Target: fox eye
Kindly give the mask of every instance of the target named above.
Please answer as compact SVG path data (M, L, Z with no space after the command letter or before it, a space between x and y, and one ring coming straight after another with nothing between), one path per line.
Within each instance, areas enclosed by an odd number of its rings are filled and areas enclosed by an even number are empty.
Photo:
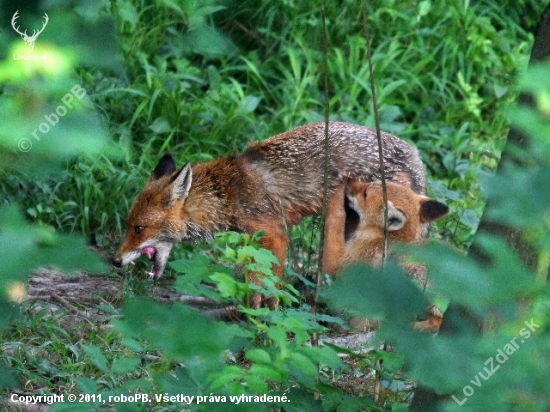
M136 234L136 235L140 233L141 233L144 228L144 226L135 226L134 229L134 234Z

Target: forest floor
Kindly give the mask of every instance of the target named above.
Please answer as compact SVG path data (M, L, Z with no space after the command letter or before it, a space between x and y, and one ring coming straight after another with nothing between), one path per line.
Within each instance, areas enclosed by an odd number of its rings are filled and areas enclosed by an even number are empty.
M93 332L110 330L112 326L112 319L118 317L128 286L123 276L111 276L93 275L82 272L78 272L72 275L66 275L54 269L41 269L30 276L28 285L27 306L34 313L41 312L41 316L56 317L58 326L69 333L77 328L81 337ZM349 367L348 371L335 374L330 379L331 384L342 389L350 396L373 396L376 378L374 370L367 367L361 359L342 355L343 362ZM173 291L169 279L151 285L150 293L155 300L168 304L175 301L181 301L199 309L210 317L228 320L232 318L232 308L228 308L207 299L178 294ZM351 333L340 330L330 332L320 338L321 342L326 342L365 355L378 347L375 331ZM7 399L0 403L0 409L7 407L10 411L33 412L45 412L49 410L49 405L42 404L30 405L14 405ZM25 388L24 394L34 395L37 389L31 385ZM413 384L406 384L402 389L406 394L411 392Z

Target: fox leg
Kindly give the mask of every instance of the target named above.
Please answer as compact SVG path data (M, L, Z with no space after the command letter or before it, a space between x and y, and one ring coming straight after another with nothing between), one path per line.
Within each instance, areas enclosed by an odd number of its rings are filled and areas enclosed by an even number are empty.
M286 247L288 242L286 237L281 230L280 226L274 223L260 222L248 222L247 230L250 234L263 229L265 233L259 242L262 247L271 251L280 263L277 265L273 265L272 270L281 280L283 276L283 267L285 260ZM250 304L251 308L256 309L260 307L263 299L260 293L254 293L250 299ZM266 299L267 306L273 310L277 308L278 302L273 296ZM251 277L251 281L256 284L260 284L261 283L257 276L253 275Z
M283 271L285 260L286 249L288 241L286 236L282 233L280 229L275 230L277 231L271 231L268 236L268 232L260 239L260 244L263 248L270 249L279 262L279 265L274 265L272 269L275 274L281 279L283 278ZM276 297L268 297L266 302L268 307L272 310L276 309L278 305L278 301Z
M426 315L427 319L423 321L418 321L414 323L414 328L420 330L428 331L433 332L437 332L441 325L443 315L439 309L435 306L431 306L427 311Z
M345 227L346 215L344 206L345 198L345 190L348 182L343 181L329 197L327 207L327 213L325 221L324 234L324 240L322 262L322 267L323 271L331 275L335 275L341 268L339 262L343 255L345 243Z

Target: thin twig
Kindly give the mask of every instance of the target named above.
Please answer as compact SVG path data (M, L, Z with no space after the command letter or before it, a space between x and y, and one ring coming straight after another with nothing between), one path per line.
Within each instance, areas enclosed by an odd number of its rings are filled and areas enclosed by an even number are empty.
M362 11L364 31L366 42L367 59L368 63L371 89L373 104L373 111L375 122L375 126L378 144L379 158L379 164L384 206L384 236L382 262L382 266L384 267L388 252L388 230L387 226L388 218L388 206L384 157L383 147L381 135L378 107L373 73L369 32L368 25L365 2L362 0Z
M323 185L323 201L321 215L320 245L319 250L319 263L317 272L316 287L313 304L312 312L316 313L318 298L321 285L322 273L321 263L324 250L324 224L326 219L328 198L328 176L329 170L330 148L329 143L330 139L329 132L329 119L330 111L328 87L327 37L326 30L325 0L321 0L322 43L323 65L324 99L325 118L324 137L324 162ZM312 342L314 346L318 345L318 337L315 332L312 336Z
M51 293L51 298L55 301L61 306L73 314L84 318L89 318L90 316L88 312L85 312L80 310L75 307L68 301L64 298L60 296L55 293Z
M388 253L388 204L386 182L384 159L384 154L381 135L378 108L372 64L370 41L370 37L369 33L365 2L362 0L362 13L368 63L374 115L376 132L378 144L379 158L379 164L384 206L384 234L382 260L382 270L384 270ZM379 358L375 363L377 375L374 390L374 402L379 402L381 383L381 374L379 373L381 366L381 362ZM386 345L384 342L382 350L386 350Z
M329 116L330 112L328 92L328 74L327 51L326 16L325 11L325 0L321 0L322 43L323 65L324 97L325 116L324 139L324 162L323 185L323 201L321 215L321 225L318 267L316 277L316 287L312 307L312 313L316 315L322 276L322 265L321 265L324 249L324 226L327 212L328 194L328 181L329 159ZM319 338L317 332L312 332L311 342L313 346L319 346ZM319 400L321 395L317 392L314 392L314 399ZM319 379L319 365L317 365L318 372L317 379Z

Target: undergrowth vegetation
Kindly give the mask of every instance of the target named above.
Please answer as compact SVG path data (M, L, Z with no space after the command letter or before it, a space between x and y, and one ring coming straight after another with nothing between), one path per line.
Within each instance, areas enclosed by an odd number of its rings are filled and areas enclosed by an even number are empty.
M50 25L38 39L33 53L46 55L48 64L12 59L25 48L12 30L0 31L0 107L7 120L0 133L0 256L3 265L0 288L8 294L2 297L0 385L8 393L83 393L107 396L136 393L169 395L158 401L117 404L117 410L288 410L392 410L406 407L414 391L412 380L458 397L445 408L491 409L540 410L548 408L546 371L548 338L547 287L541 275L550 250L547 206L550 202L547 184L549 150L544 122L533 113L518 111L511 117L533 136L528 151L533 167L520 169L508 164L505 175L492 179L507 135L511 104L517 100L516 77L525 70L532 42L531 33L544 7L536 1L374 1L367 4L381 128L416 145L425 163L431 196L449 205L451 213L433 226L433 236L465 250L472 242L488 193L495 198L490 218L529 232L528 239L538 253L540 274L528 269L497 239L482 237L477 240L491 262L482 264L437 244L414 252L430 265L435 292L462 304L478 316L492 319L494 328L481 337L465 326L461 340L429 336L410 329L411 317L427 305L425 298L391 263L382 274L355 268L327 288L324 297L333 313L347 312L384 320L379 335L397 350L393 352L373 350L367 357L333 345L308 346L311 336L346 326L339 317L317 312L309 306L319 247L319 220L307 219L291 231L287 275L282 283L270 273L273 256L258 247L256 237L232 233L221 235L211 244L175 246L170 266L174 291L219 301L242 315L239 321L225 323L209 319L182 304L162 305L151 299L151 284L142 278L146 262L125 270L125 304L101 307L102 319L83 328L61 326L64 311L51 312L34 305L13 306L24 297L27 275L37 266L54 265L66 270L85 268L108 272L81 240L110 256L122 237L129 205L164 151L171 151L180 166L242 151L247 144L310 122L323 121L323 95L320 9L309 2L249 0L168 1L119 0L90 2L29 2L27 14L50 14ZM331 119L374 126L360 3L346 0L327 4L328 70ZM282 310L252 310L241 305L257 291L278 296ZM39 128L72 91L86 90L55 125ZM522 86L537 95L543 117L550 89L540 73ZM500 347L510 359L490 380L477 375ZM278 402L238 403L228 401L243 394L277 396ZM372 398L375 379L363 379L377 369L383 388L378 404ZM361 390L349 391L338 384L347 375L362 381ZM519 334L526 340L517 354L503 346ZM205 396L203 403L170 400L170 395ZM262 286L249 282L249 272L265 273ZM83 405L56 404L51 410L82 410ZM94 398L85 408L111 407ZM17 9L5 6L1 15L12 16ZM519 330L532 325L527 339ZM510 187L522 188L511 197Z

